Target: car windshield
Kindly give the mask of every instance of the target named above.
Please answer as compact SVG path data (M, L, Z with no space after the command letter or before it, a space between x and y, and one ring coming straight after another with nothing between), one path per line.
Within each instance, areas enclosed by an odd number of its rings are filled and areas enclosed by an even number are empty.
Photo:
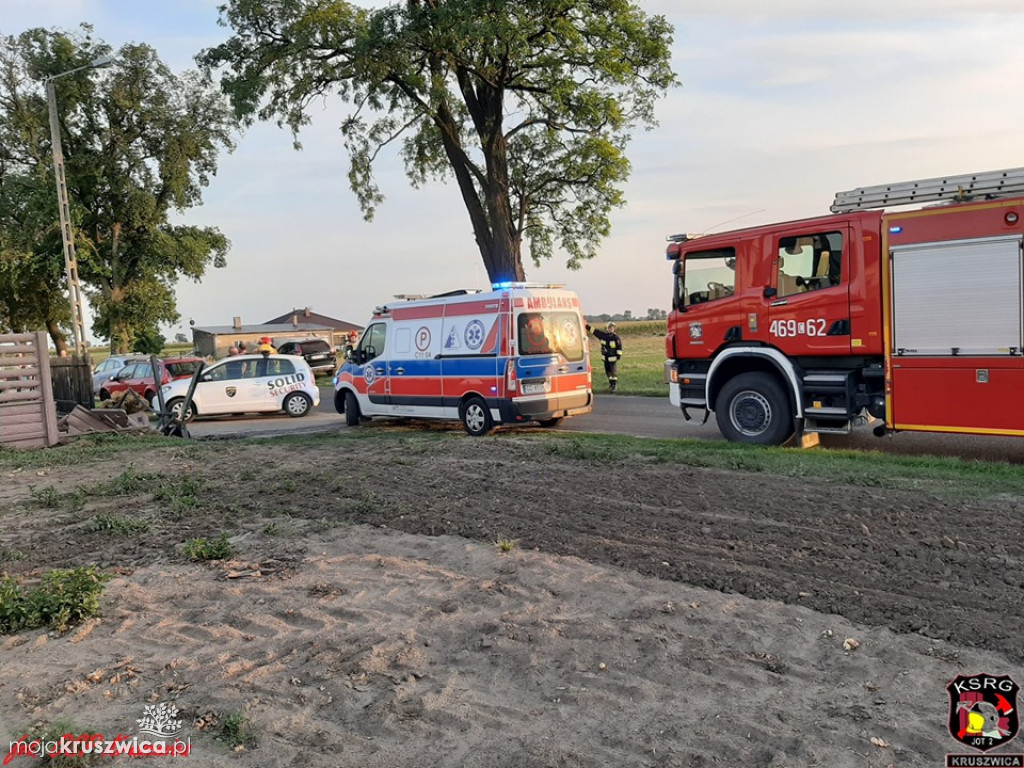
M190 376L200 367L201 361L196 360L194 361L177 361L165 363L166 370L172 378L176 378Z
M318 339L299 342L296 344L301 347L303 354L329 352L330 350L330 346L326 341Z

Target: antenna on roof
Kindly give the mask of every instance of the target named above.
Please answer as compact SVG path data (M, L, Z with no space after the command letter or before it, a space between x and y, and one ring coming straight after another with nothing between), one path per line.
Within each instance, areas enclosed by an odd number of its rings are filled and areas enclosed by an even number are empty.
M718 223L706 228L703 232L705 234L716 228L739 220L765 211L767 209L763 208L726 220Z

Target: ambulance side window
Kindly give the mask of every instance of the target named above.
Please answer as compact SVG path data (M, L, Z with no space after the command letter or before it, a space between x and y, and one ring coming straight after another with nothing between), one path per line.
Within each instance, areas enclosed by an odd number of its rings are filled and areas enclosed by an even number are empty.
M386 336L386 324L382 323L375 323L370 326L363 335L358 348L360 352L367 352L366 359L368 361L379 356L384 352Z

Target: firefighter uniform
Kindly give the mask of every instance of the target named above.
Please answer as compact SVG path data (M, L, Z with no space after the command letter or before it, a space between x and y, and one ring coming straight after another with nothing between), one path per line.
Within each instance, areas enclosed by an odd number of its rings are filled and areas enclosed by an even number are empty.
M615 323L608 323L606 331L592 330L594 336L600 340L605 372L608 378L610 392L616 392L618 383L617 370L617 363L622 355L622 342L620 338L615 332L616 327ZM589 324L586 329L591 330Z

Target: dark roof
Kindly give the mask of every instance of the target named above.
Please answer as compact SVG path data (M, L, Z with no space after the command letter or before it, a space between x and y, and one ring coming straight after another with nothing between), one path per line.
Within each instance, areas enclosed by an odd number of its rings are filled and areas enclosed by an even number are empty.
M333 330L331 326L311 323L301 323L296 326L290 323L271 323L247 325L237 328L232 325L216 326L194 326L193 330L215 335L226 335L263 334L272 336L276 334L293 334L297 331L312 331L329 332Z
M361 330L362 326L316 313L303 308L299 308L273 319L265 321L269 324L291 324L293 316L297 319L301 328L303 323L315 323L339 331Z

